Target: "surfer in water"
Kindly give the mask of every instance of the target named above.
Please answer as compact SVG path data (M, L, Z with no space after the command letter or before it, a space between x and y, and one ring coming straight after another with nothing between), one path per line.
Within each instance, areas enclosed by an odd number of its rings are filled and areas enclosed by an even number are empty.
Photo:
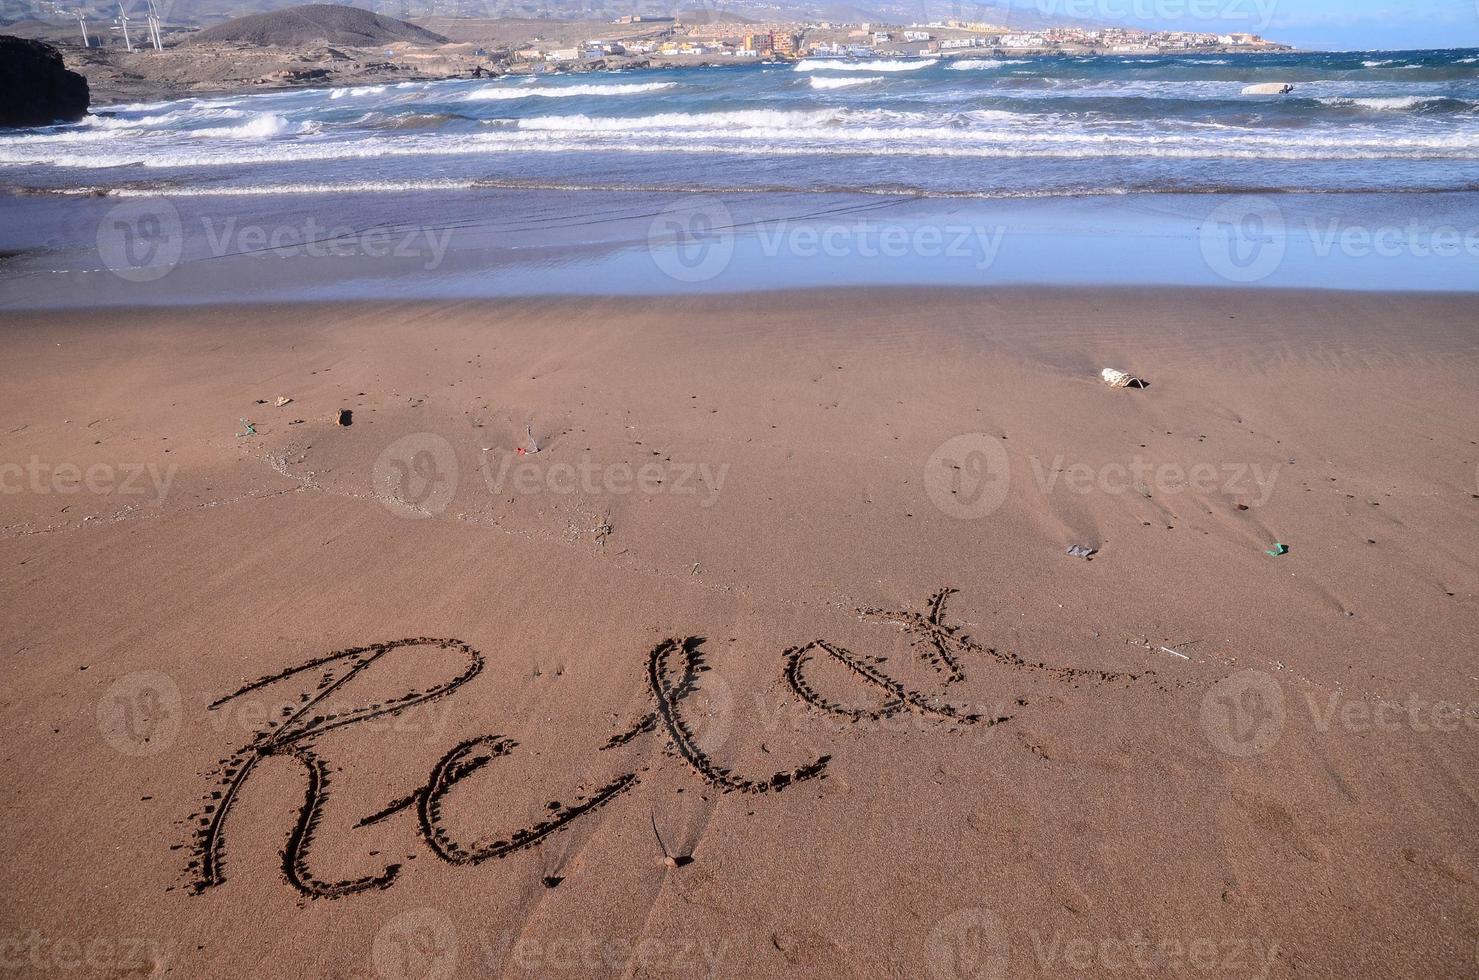
M1241 90L1243 95L1280 96L1285 96L1294 91L1295 85L1291 83L1268 82L1250 85Z

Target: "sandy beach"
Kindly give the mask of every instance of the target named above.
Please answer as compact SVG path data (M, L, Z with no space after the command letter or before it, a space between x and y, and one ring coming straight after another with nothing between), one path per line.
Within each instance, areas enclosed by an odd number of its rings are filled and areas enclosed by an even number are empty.
M620 977L1466 976L1475 971L1479 580L1479 309L1465 296L1194 290L888 289L692 297L290 305L7 314L0 410L0 643L4 652L5 966L19 976ZM1104 366L1147 378L1144 390L1107 388Z

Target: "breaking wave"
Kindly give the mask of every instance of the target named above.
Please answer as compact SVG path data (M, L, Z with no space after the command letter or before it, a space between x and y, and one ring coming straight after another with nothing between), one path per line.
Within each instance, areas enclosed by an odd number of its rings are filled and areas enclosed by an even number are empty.
M594 85L586 84L555 86L532 85L519 87L492 85L470 92L463 97L463 101L493 101L516 100L531 98L552 98L596 96L633 95L666 90L676 88L676 83L666 82L649 83Z
M257 113L246 121L234 126L200 128L189 131L189 135L197 137L205 137L239 139L267 139L288 134L294 128L283 115L271 113ZM301 124L296 131L306 135L317 131L317 123L306 122Z
M882 76L873 76L857 78L844 77L840 78L834 78L822 76L814 76L809 79L810 86L815 89L824 90L848 88L869 85L883 81Z
M375 86L363 86L331 89L329 93L330 99L336 100L347 97L361 97L381 94L387 91L388 85L377 85Z
M853 71L900 72L921 70L938 63L937 59L908 60L895 60L845 61L825 59L804 59L796 64L794 70L800 72L823 71Z
M966 71L971 70L986 70L1010 66L1030 64L1030 61L1018 59L960 59L951 62L947 67L952 70Z

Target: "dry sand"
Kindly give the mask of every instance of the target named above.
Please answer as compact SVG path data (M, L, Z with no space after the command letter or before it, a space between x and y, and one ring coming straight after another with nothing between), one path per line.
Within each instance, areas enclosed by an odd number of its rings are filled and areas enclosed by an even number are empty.
M1479 507L1479 312L1469 298L1252 292L895 291L650 300L579 300L8 315L0 406L4 834L3 966L19 975L228 977L875 976L977 978L1052 976L1468 976L1476 971ZM1110 390L1096 378L1105 365L1147 376L1149 390ZM541 452L517 456L530 421ZM1072 543L1100 549L1090 561L1064 555Z

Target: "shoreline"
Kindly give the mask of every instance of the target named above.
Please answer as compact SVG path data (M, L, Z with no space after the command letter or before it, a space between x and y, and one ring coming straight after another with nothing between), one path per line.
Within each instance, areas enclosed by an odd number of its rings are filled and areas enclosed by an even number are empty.
M491 296L322 298L175 303L163 306L150 304L8 309L8 313L20 319L168 316L181 317L205 313L240 315L269 311L274 317L284 309L333 313L390 310L412 313L438 309L516 309L531 306L704 306L713 309L729 304L755 304L778 308L864 296L898 298L911 302L924 299L947 307L959 303L997 300L1010 304L1032 305L1047 299L1128 307L1148 299L1182 298L1233 306L1244 299L1255 305L1277 306L1297 302L1317 305L1326 301L1437 304L1466 313L1470 295L1479 291L1348 289L1338 287L1150 284L1142 285L1009 283L998 285L954 285L936 286L904 283L854 287L815 285L744 289L729 292L601 293L535 292Z
M881 286L947 290L961 288L1250 288L1472 295L1478 288L1470 271L1479 254L1479 192L1244 195L1167 193L1001 198L916 197L857 193L546 190L519 187L405 193L358 190L335 193L129 196L32 195L0 197L10 234L0 234L0 251L14 253L4 268L7 310L390 299L465 300L561 295L742 295L759 290ZM138 257L106 234L111 215L169 230L169 246ZM1281 230L1271 242L1233 237L1244 218L1262 218ZM71 228L69 240L35 239L34 229Z

